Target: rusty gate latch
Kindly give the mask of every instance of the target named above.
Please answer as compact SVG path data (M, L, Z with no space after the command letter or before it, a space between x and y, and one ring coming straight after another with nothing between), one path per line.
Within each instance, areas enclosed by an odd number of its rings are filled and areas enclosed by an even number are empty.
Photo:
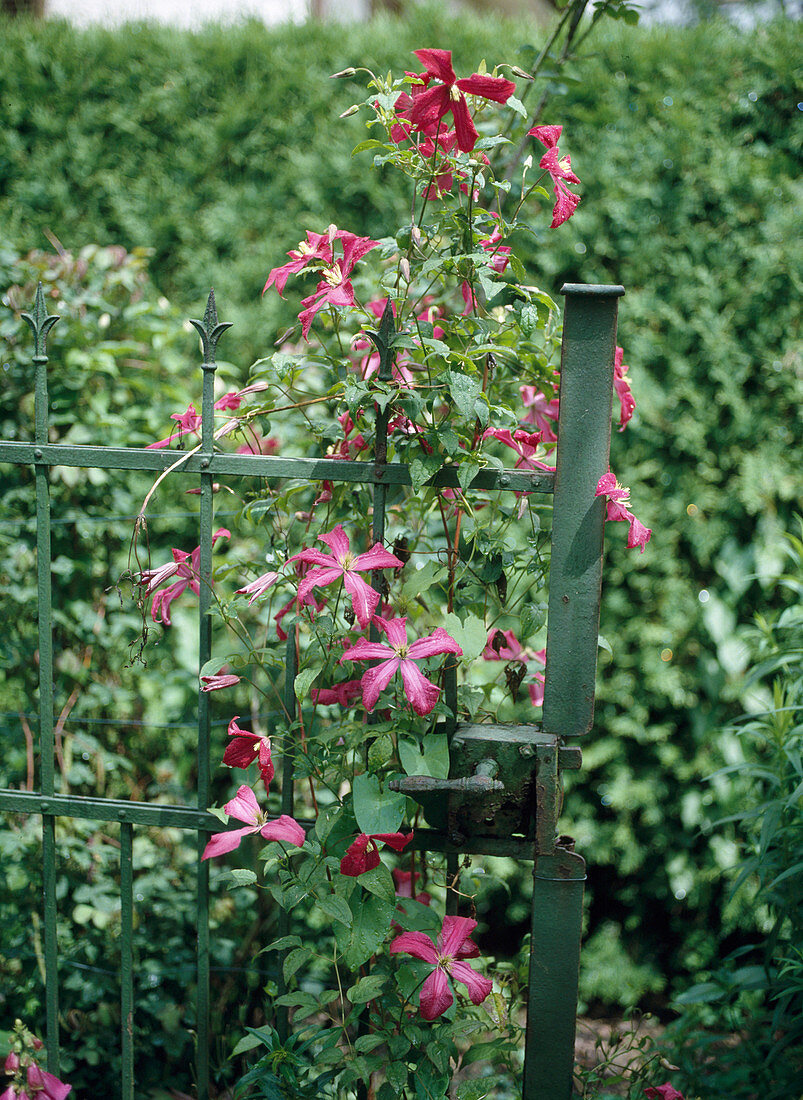
M582 761L579 747L563 745L558 738L533 725L497 725L461 724L455 729L450 748L450 778L442 779L425 776L410 776L391 781L390 788L405 794L420 804L430 827L446 834L451 842L459 846L472 836L510 837L517 835L536 841L537 851L545 853L553 851L559 810L560 790L559 776L562 769L578 769Z

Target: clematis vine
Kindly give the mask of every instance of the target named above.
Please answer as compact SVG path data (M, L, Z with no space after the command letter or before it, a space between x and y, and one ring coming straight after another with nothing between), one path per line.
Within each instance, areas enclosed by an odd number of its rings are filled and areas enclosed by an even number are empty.
M304 843L306 834L302 826L291 817L284 814L272 821L267 821L264 813L260 811L254 792L246 785L241 785L233 799L224 806L224 810L229 816L246 823L246 828L231 830L212 835L203 852L202 861L237 849L245 836L258 833L267 841L280 841L300 848Z
M305 575L299 584L298 597L304 601L314 587L327 585L342 577L344 587L350 596L355 617L363 629L367 627L380 601L380 594L363 580L357 573L390 568L400 568L405 564L377 543L367 552L357 555L351 551L350 542L341 525L337 525L333 530L318 537L330 548L331 553L327 554L313 548L306 549L288 559L288 562L299 561L317 566Z
M607 510L606 515L608 520L629 522L629 529L627 543L628 548L639 547L642 554L651 534L651 529L647 529L626 506L629 501L630 490L618 483L613 473L609 472L600 478L595 494L597 497L602 496L607 498Z
M562 126L556 125L536 126L528 132L528 136L535 136L546 148L546 152L541 159L539 166L550 174L554 185L556 200L551 228L557 227L570 218L575 211L581 199L567 187L569 183L577 184L581 182L571 169L570 155L560 158L557 143L562 131Z
M191 552L184 552L174 548L172 551L173 561L157 569L143 571L137 583L145 589L143 594L145 598L155 592L151 608L151 617L153 621L170 627L171 621L169 612L171 603L189 587L196 595L200 594L200 545ZM229 529L220 528L212 536L212 544L219 538L231 538ZM178 580L165 589L158 591L162 584L174 576L178 576Z
M222 762L227 766L245 769L256 759L258 763L260 774L267 792L275 773L271 752L271 742L269 737L243 730L237 725L239 714L231 719L227 732L231 739L225 750Z
M464 959L479 957L479 950L470 937L477 925L475 920L457 916L445 916L435 945L424 933L414 931L401 933L389 946L390 954L405 953L432 965L434 969L423 983L420 994L421 1016L427 1020L432 1020L443 1014L454 1002L448 979L462 983L467 987L470 999L476 1005L485 1000L492 990L493 983L476 972Z
M427 134L450 112L453 117L458 148L466 153L472 151L479 135L473 122L466 99L466 93L499 103L505 103L515 91L515 84L507 79L476 73L469 77L458 80L451 64L451 51L436 49L421 49L413 52L426 69L423 78L427 86L424 90L414 95L407 115L415 128ZM433 79L441 82L430 86Z
M342 874L351 877L356 877L379 866L380 862L378 843L384 844L397 852L402 851L413 838L413 832L406 834L399 833L383 834L359 834L347 850L340 863L340 870Z
M361 678L364 704L369 712L373 710L381 692L390 682L398 670L401 674L406 696L416 714L423 717L432 710L440 694L440 689L422 674L415 662L420 659L446 653L462 655L462 648L443 628L438 627L432 634L409 643L407 638L406 617L386 620L374 616L373 623L386 634L389 644L360 640L355 645L346 648L340 662L363 660L379 660L379 664L367 670Z

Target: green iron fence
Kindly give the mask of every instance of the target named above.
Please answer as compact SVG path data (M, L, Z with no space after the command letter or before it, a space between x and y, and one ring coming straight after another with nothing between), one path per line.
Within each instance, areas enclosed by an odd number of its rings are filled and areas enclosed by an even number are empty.
M579 741L592 727L602 565L604 503L593 496L600 476L608 471L617 306L623 287L566 284L556 471L481 470L470 489L552 493L553 511L543 718L541 726L455 726L451 731L453 779L406 778L397 786L426 807L431 828L416 831L416 848L446 853L453 867L460 853L507 855L533 862L532 932L523 1100L567 1100L571 1094L583 888L585 865L569 837L557 837L561 771L580 767ZM0 442L0 463L34 466L36 491L40 790L0 790L0 812L41 815L47 1066L59 1074L59 977L56 819L64 816L120 825L120 985L122 1069L119 1096L134 1099L134 829L173 826L194 835L197 848L197 1006L196 1078L198 1100L209 1098L209 864L199 860L209 832L220 831L220 820L208 812L210 785L210 712L208 695L198 692L197 799L195 808L61 794L56 791L55 768L49 477L52 466L161 473L176 463L175 451L49 444L46 338L58 318L47 314L40 285L31 315L23 314L34 334L35 430L33 442ZM218 322L213 293L202 321L191 321L201 337L203 382L201 445L182 459L175 475L200 480L200 666L211 657L210 589L213 527L213 480L226 476L362 483L373 487L373 540L383 541L387 486L411 484L407 466L386 462L387 415L378 416L374 460L368 462L231 454L215 451L213 421L216 342L230 325ZM486 789L477 765L491 755L504 790L504 809L491 824L477 797ZM283 755L282 813L293 813L292 753ZM295 647L289 645L285 678L285 707L294 710ZM430 484L458 488L456 469L440 469ZM381 356L380 378L391 378L387 330ZM447 700L456 698L455 671L445 684Z

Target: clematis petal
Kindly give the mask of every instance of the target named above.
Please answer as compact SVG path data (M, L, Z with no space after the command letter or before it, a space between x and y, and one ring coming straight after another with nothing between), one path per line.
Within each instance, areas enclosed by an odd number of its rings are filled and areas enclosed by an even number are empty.
M467 963L455 959L448 967L449 976L467 986L470 1000L476 1005L481 1003L490 993L493 987L492 981L479 974Z
M381 598L380 594L364 580L356 574L346 570L343 574L344 587L351 597L353 611L359 624L363 629L367 628Z
M301 561L310 564L331 568L335 567L338 563L333 558L331 554L325 554L324 552L314 548L307 548L287 559L289 564L290 562Z
M28 1086L40 1100L65 1100L72 1090L72 1086L61 1081L57 1077L34 1064L30 1064L27 1069L27 1078ZM20 1100L24 1094L19 1092Z
M563 127L560 125L543 125L535 127L529 131L527 136L534 136L548 149L556 146L560 137Z
M341 565L331 566L331 558L328 567L314 568L299 582L298 597L304 602L314 587L323 587L339 579L343 574L343 569Z
M342 525L338 524L330 532L320 535L319 539L327 545L338 562L342 565L345 556L349 553L350 547L350 541L348 537L345 533Z
M555 229L569 219L575 211L580 201L580 197L571 192L565 183L559 179L555 179L556 202L553 211L553 220L550 227Z
M434 965L438 960L438 953L431 939L422 932L413 931L409 932L403 932L389 944L389 954L404 953Z
M393 658L397 655L391 647L383 643L360 639L353 645L345 649L343 656L340 660L341 664L347 661L383 659Z
M340 865L341 874L351 877L357 877L362 874L377 867L381 862L377 846L373 839L362 832L351 844L342 858Z
M350 568L362 571L391 568L402 568L404 563L389 552L378 542L368 551L358 556Z
M476 73L469 77L457 80L457 87L464 92L500 103L505 103L516 90L515 83L505 78Z
M381 629L387 637L389 642L392 647L401 647L407 645L407 640L406 617L387 620L377 618L375 625Z
M461 151L468 152L472 151L479 136L470 114L465 96L460 92L458 99L450 101L458 147Z
M229 816L252 825L257 825L259 821L259 807L253 790L246 784L240 786L234 798L224 805L224 810Z
M413 839L414 834L412 831L407 834L398 833L384 834L371 834L371 839L382 842L394 850L398 852L402 851Z
M439 49L428 48L413 51L418 60L423 64L426 71L433 77L440 80L447 85L455 83L456 76L451 63L451 51Z
M628 548L639 547L642 554L645 547L651 536L651 529L647 529L635 516L631 514L627 543Z
M449 89L446 85L438 85L427 89L416 96L409 111L409 119L415 128L424 132L434 128L442 117L449 111L451 104Z
M427 1020L432 1020L443 1014L453 1003L453 996L445 974L440 967L436 967L422 985L420 997L421 1016Z
M406 696L410 702L415 713L422 717L429 713L435 705L440 694L440 689L423 675L418 667L412 660L400 660L401 672Z
M201 858L203 860L224 854L238 848L243 838L247 835L258 832L259 827L255 825L244 829L232 830L212 835L207 844Z
M280 574L275 571L270 571L257 578L249 584L240 589L236 590L236 594L245 594L250 595L249 606L262 595L280 578Z
M453 653L461 656L463 652L459 644L452 638L444 628L438 627L432 634L414 641L409 647L408 656L415 660L444 653Z
M445 916L443 921L442 930L438 937L437 946L441 956L458 957L459 950L477 926L477 922L469 918L457 916Z
M268 841L282 841L299 847L304 844L306 837L305 829L290 816L283 814L279 818L267 823L258 830L261 836Z
M394 657L366 670L361 679L363 694L363 702L369 712L373 710L381 692L390 683L400 663L399 657Z

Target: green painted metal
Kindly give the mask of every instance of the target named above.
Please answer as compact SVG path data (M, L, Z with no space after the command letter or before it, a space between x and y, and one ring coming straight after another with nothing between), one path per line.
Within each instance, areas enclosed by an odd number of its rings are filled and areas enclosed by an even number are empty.
M566 297L563 332L557 460L554 489L543 720L544 730L566 738L588 734L593 721L603 546L604 502L593 497L600 477L608 471L613 375L618 298L624 294L624 287L566 284L562 291Z
M552 551L543 726L445 725L452 744L450 780L410 777L395 784L422 803L430 828L417 828L413 848L447 854L447 875L454 876L463 853L505 855L534 862L531 964L523 1100L568 1100L571 1088L584 866L569 837L556 837L562 770L580 767L580 750L565 739L586 736L592 723L605 506L593 496L599 476L607 472L617 303L623 287L566 285L557 471L481 470L469 489L554 493ZM373 487L372 540L384 542L387 487L411 484L407 466L387 462L387 412L377 408L377 441L373 462L224 454L214 448L214 379L217 342L230 325L218 322L214 293L210 292L203 321L191 321L201 340L203 381L201 444L187 453L48 444L46 336L58 318L48 316L40 286L31 315L23 314L34 332L35 436L33 443L0 443L0 461L35 466L40 669L40 791L0 791L0 811L42 814L48 1069L59 1072L55 819L62 816L120 823L121 977L123 1100L134 1100L134 1028L134 828L172 825L196 833L199 858L210 832L222 830L220 821L208 811L210 776L210 716L208 695L199 691L197 807L159 805L56 794L53 731L49 467L56 465L177 473L201 478L199 638L201 665L211 657L213 480L225 475L363 484ZM197 885L198 931L196 1026L198 1099L209 1097L209 996L208 865L199 861ZM392 378L393 318L388 308L372 338L380 355L380 381ZM295 722L296 637L291 629L286 652L284 719ZM287 738L282 757L282 813L293 814L295 746ZM456 663L447 658L443 672L445 699L456 714ZM430 479L433 486L458 487L457 469L447 466ZM447 890L447 911L456 913L460 895ZM290 917L282 910L280 935L289 932ZM287 1034L287 1011L279 1015L280 1032ZM383 592L381 572L372 581Z

